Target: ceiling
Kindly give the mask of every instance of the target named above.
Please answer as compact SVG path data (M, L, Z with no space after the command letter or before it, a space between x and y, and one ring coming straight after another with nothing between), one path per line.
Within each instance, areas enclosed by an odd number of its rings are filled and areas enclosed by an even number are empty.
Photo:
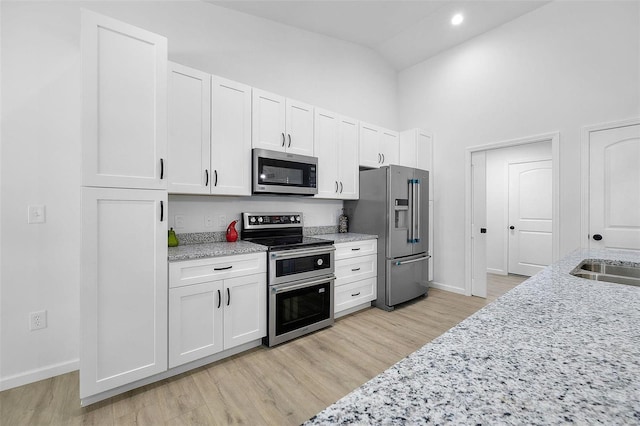
M499 26L548 3L541 0L502 0L498 1L484 0L467 1L401 0L372 1L364 0L287 0L283 1L261 0L238 0L232 1L204 0L213 4L302 29L372 48L385 58L396 70L401 70L416 64L436 54ZM462 13L466 18L460 26L451 26L450 19L456 13Z

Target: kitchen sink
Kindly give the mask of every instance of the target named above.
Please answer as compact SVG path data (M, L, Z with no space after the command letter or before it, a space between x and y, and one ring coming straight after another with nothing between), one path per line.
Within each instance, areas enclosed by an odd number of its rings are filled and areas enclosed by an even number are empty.
M579 265L570 272L571 275L582 278L596 281L600 281L631 285L640 287L640 263L622 262L608 260L594 259L588 259L582 261Z

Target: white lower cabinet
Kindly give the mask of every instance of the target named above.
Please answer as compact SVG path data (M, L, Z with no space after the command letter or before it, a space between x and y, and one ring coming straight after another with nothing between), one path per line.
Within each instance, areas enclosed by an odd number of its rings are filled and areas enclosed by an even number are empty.
M377 296L377 239L341 243L336 243L335 262L335 300L334 314L336 318L370 306L371 301L375 300Z
M81 308L80 393L83 404L97 395L157 374L167 370L167 196L166 191L100 188L82 188L82 245L80 303Z
M249 254L170 263L169 268L170 281L169 300L169 367L171 368L248 343L266 336L266 298L267 294L265 253Z

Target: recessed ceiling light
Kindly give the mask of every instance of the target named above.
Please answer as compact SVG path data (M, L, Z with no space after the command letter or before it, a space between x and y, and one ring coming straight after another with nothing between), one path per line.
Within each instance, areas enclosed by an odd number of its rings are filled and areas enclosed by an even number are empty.
M455 26L459 25L464 21L464 17L462 14L458 13L453 16L451 20L451 24Z

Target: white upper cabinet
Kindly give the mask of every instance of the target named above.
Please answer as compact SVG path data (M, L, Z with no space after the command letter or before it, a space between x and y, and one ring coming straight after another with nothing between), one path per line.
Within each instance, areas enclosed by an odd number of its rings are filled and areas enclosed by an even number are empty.
M313 106L258 89L253 88L252 147L287 152L304 155L313 156L314 114Z
M358 121L327 111L316 108L315 120L314 152L318 159L318 193L315 198L350 199L357 199L359 191L358 144Z
M389 130L373 125L360 122L360 145L359 164L363 167L375 168L391 164L398 164L399 136L397 132Z
M170 63L169 78L169 156L171 164L168 169L169 191L173 193L235 195L250 195L251 133L251 90L249 86L228 80L177 64Z
M209 74L177 64L169 62L168 97L169 112L168 117L168 148L170 164L167 171L169 184L169 193L209 194L210 144L210 122L211 78Z
M432 134L420 129L411 129L400 133L400 147L399 151L400 157L400 165L426 170L430 171L429 180L429 199L433 200L433 181L434 177L433 168L433 138Z
M216 76L212 76L211 85L212 94L211 127L211 172L209 178L209 185L211 189L211 194L226 195L251 195L251 87L243 84L221 78Z
M153 189L166 189L167 111L167 38L83 9L81 31L83 68L82 77L82 132L83 186Z

